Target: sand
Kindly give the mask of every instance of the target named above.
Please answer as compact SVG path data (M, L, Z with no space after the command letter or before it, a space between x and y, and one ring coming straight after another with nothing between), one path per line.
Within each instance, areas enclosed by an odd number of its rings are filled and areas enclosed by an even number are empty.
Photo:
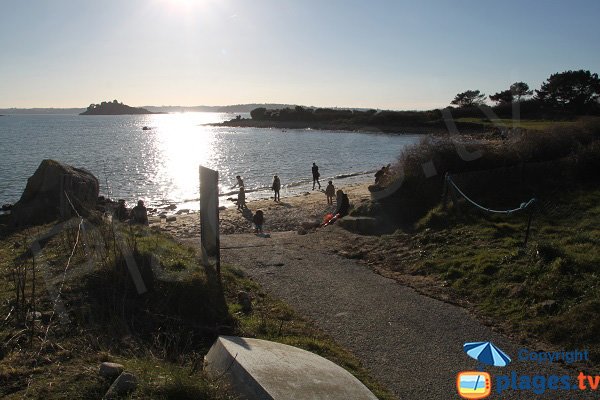
M317 190L290 197L282 197L280 202L274 202L272 198L247 202L248 209L243 212L232 207L220 211L220 229L222 234L245 233L251 233L254 229L251 219L255 211L259 209L263 211L265 217L264 232L296 231L304 225L306 226L322 221L324 216L328 213L332 213L336 210L335 199L333 205L328 205L326 199L323 186L322 192ZM185 238L196 237L200 235L199 220L199 213L177 215L175 221L165 223L161 223L158 217L150 217L150 225L179 238ZM344 186L336 186L336 190L341 189L348 194L351 205L355 205L370 198L368 187L369 183L357 183Z

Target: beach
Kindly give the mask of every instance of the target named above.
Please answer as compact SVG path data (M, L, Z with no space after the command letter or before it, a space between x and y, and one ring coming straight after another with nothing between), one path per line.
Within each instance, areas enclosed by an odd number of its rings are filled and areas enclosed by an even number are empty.
M296 231L304 226L307 227L322 222L324 216L328 213L332 213L336 210L335 198L333 205L328 205L323 191L327 183L322 183L322 190L309 191L298 195L287 197L282 197L280 202L276 202L272 199L263 199L247 202L248 209L243 212L235 207L229 207L220 211L220 230L222 234L245 233L253 232L252 216L256 210L262 210L265 215L264 232ZM176 220L169 222L162 221L157 217L150 217L150 225L178 238L188 238L200 236L199 213L193 213L176 215ZM370 177L365 176L365 179L369 178L369 182L354 183L343 186L336 186L336 190L341 189L347 194L353 207L370 198L368 188L370 181Z

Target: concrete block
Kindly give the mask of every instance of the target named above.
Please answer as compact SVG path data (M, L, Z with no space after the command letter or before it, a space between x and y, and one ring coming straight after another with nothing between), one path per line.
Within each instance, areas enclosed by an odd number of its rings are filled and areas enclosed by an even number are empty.
M205 357L204 368L210 375L227 379L232 388L244 399L261 400L303 400L308 399L331 400L377 400L371 391L351 374L331 361L312 353L295 347L263 340L228 336L220 336L213 345Z

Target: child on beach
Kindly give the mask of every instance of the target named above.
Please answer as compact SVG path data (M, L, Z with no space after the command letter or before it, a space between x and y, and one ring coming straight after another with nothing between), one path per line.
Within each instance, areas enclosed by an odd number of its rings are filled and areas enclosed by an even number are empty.
M241 186L238 195L237 205L237 209L239 210L247 207L245 199L245 190L243 186Z
M255 226L255 233L260 234L258 233L263 234L264 215L262 210L257 210L254 216L253 217L253 222Z
M327 186L325 192L327 199L327 203L328 205L332 205L333 203L333 198L335 194L335 188L331 181L329 181Z

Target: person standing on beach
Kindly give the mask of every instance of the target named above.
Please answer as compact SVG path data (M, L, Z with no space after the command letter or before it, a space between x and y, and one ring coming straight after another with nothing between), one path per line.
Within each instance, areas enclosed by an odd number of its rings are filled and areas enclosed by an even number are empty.
M333 203L333 198L335 194L335 188L332 182L333 181L329 181L327 186L325 192L327 199L327 203L328 205L332 205Z
M243 186L239 189L237 205L237 209L240 210L247 207L245 199L245 190Z
M276 202L280 201L280 192L281 184L280 179L276 174L273 179L272 188L272 189L274 192L274 201Z
M315 188L315 183L317 183L320 190L321 188L321 186L319 180L320 174L318 168L318 167L314 161L313 163L312 170L313 182L313 186L312 190L316 189Z
M237 175L236 178L237 181L235 185L230 188L233 189L239 186L240 188L244 187L244 183L240 175Z

